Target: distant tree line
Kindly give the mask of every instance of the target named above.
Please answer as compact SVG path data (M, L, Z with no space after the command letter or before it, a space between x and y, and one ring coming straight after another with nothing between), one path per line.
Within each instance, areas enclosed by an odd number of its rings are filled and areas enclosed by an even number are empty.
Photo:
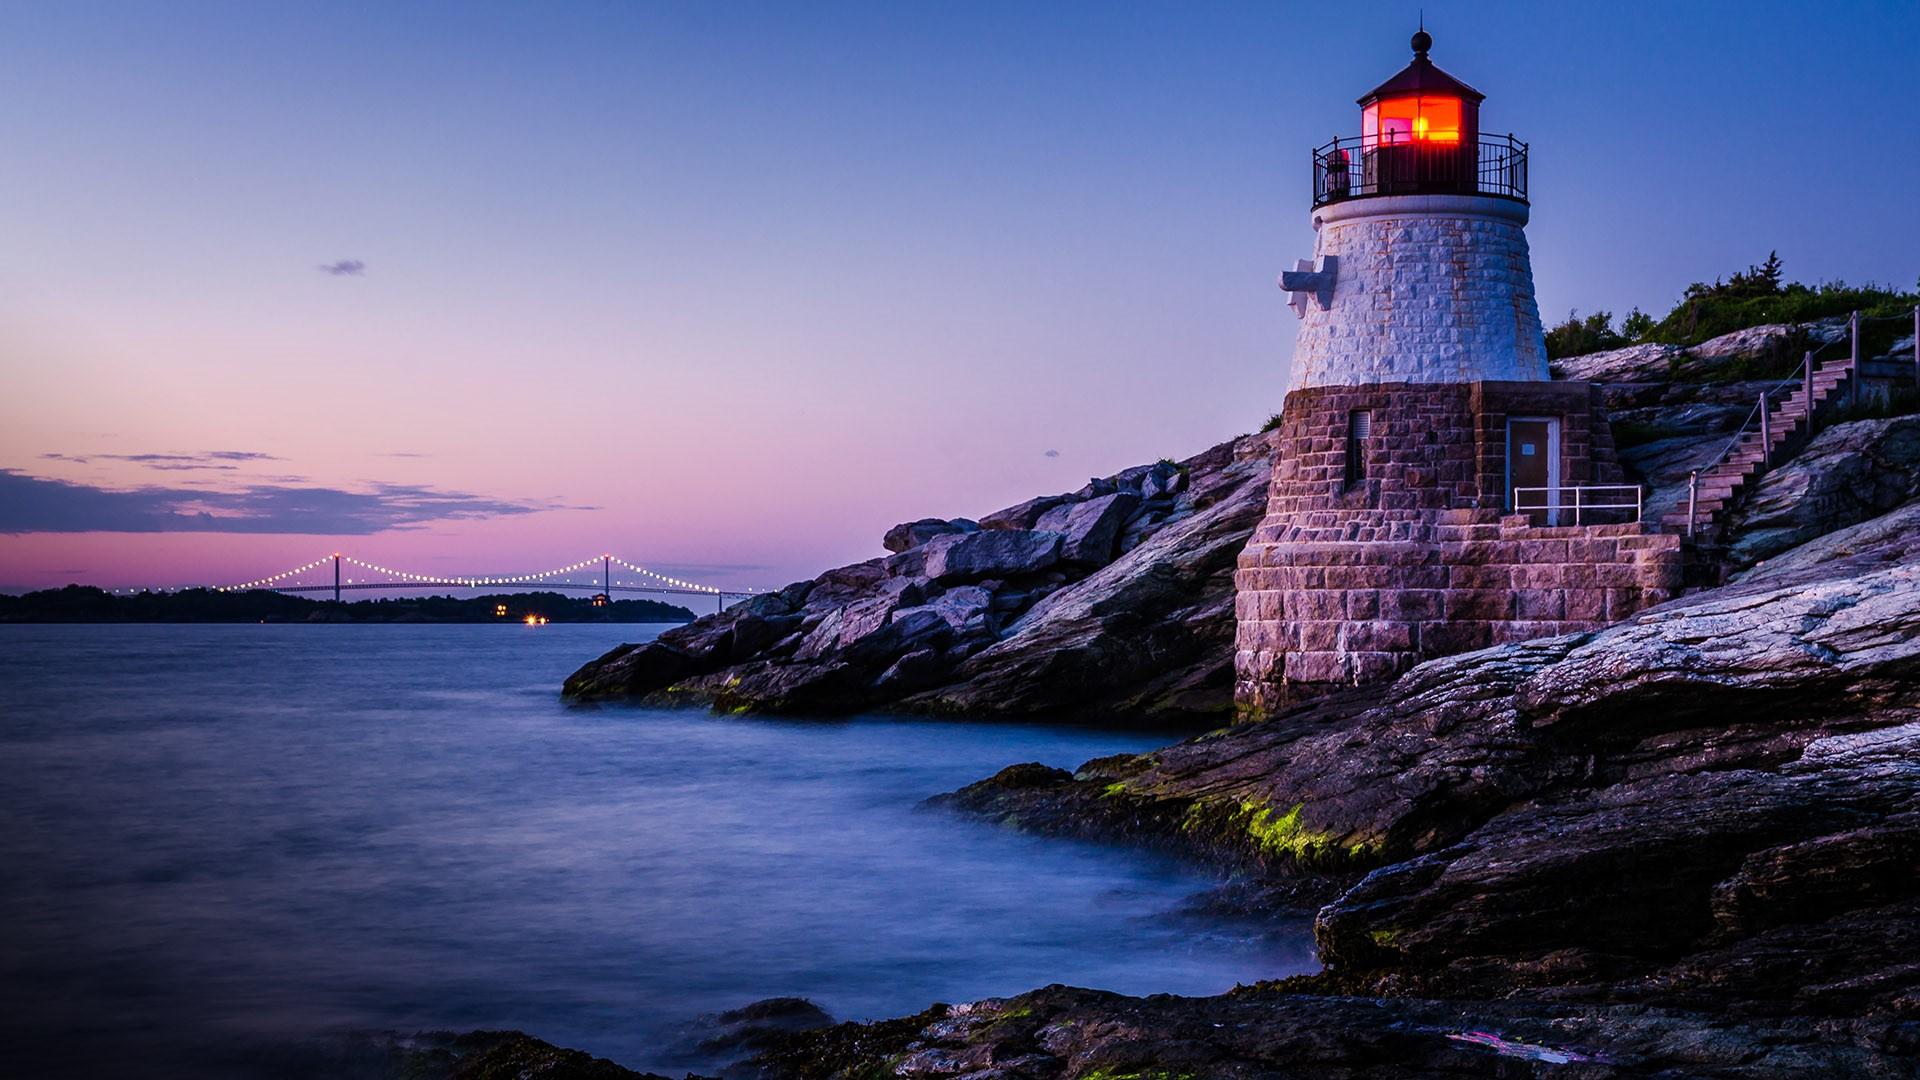
M102 622L217 623L250 622L437 623L520 622L530 615L556 623L681 623L691 621L695 614L685 607L647 599L618 599L597 607L590 597L547 592L530 592L459 598L448 596L396 597L338 602L264 590L229 592L199 588L169 592L111 593L89 586L72 585L15 596L0 595L0 623L48 622L71 623Z
M1734 331L1760 325L1802 323L1845 315L1857 310L1872 318L1907 313L1920 301L1920 285L1913 293L1873 284L1853 287L1840 280L1812 286L1784 280L1778 252L1771 252L1766 260L1726 279L1690 284L1675 307L1659 321L1635 308L1615 329L1611 311L1597 311L1582 318L1577 310L1545 333L1547 353L1550 360L1644 343L1693 345Z

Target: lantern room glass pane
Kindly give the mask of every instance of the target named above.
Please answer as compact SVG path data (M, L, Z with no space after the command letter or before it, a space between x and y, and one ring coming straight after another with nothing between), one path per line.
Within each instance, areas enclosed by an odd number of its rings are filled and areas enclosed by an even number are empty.
M1458 143L1462 137L1462 103L1459 98L1422 96L1387 99L1366 107L1363 112L1363 135L1369 143L1392 145L1411 142Z
M1419 114L1416 120L1415 131L1416 137L1435 142L1458 143L1462 137L1462 103L1459 98L1441 97L1423 97L1419 99Z

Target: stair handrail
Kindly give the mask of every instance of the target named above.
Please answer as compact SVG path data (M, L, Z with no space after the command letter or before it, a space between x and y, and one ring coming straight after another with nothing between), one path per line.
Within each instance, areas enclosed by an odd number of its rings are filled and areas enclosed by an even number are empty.
M1699 475L1704 472L1710 471L1729 459L1758 416L1762 420L1761 429L1765 433L1771 396L1790 384L1798 381L1806 388L1809 434L1812 428L1812 411L1811 392L1815 360L1828 348L1850 341L1851 367L1857 369L1859 312L1855 312L1850 318L1849 337L1832 340L1805 353L1803 361L1790 375L1760 392L1756 403L1719 453L1709 462L1692 470L1689 477L1687 536L1694 535L1697 516L1696 506ZM1770 440L1764 438L1761 449L1763 470L1771 458Z
M1790 384L1797 382L1808 385L1814 373L1813 365L1822 352L1835 345L1841 344L1844 339L1837 339L1806 353L1802 363L1794 369L1793 373L1763 390L1755 404L1718 455L1695 471L1709 471L1729 458L1763 408L1767 407L1772 396ZM1763 452L1770 453L1770 448L1763 448Z

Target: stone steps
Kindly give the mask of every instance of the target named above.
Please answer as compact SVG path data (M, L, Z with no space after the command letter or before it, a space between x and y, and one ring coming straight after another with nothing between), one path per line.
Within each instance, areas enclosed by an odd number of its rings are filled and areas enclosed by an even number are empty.
M1808 387L1801 386L1769 408L1765 435L1759 430L1745 430L1727 456L1699 474L1692 516L1684 509L1661 515L1659 526L1668 532L1711 531L1718 528L1720 515L1781 456L1780 450L1809 432ZM1847 388L1854 372L1850 358L1825 362L1814 371L1811 381L1811 402L1816 419L1819 408Z

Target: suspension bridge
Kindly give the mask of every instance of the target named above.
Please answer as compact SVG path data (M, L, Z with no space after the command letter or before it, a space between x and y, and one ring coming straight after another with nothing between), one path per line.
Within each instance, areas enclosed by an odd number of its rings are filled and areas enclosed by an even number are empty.
M508 574L425 574L388 567L337 552L298 566L250 581L215 587L220 592L263 590L290 593L330 593L337 603L346 592L430 588L472 589L495 588L522 589L588 590L610 599L617 593L713 597L719 611L729 602L757 595L764 590L723 588L663 574L608 553L551 570Z

